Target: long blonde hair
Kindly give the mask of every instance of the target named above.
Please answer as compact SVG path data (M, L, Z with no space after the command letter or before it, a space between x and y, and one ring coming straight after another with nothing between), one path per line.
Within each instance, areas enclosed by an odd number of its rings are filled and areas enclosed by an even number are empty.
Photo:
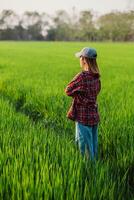
M99 68L97 62L95 58L92 58L84 57L87 64L88 64L89 68L90 71L91 69L91 72L95 74L99 74L100 77L100 73Z

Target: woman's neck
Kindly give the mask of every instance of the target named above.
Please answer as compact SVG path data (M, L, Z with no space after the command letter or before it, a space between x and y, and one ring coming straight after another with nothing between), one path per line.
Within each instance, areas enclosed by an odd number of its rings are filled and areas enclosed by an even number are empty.
M86 65L85 67L84 65L83 71L90 71L90 69L88 65Z

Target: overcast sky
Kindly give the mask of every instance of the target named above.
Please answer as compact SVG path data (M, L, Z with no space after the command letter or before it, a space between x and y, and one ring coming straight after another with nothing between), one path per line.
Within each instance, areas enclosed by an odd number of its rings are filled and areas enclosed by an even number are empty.
M112 10L116 10L123 11L127 9L129 5L134 6L132 5L134 1L134 0L65 0L67 1L63 0L0 0L0 11L4 9L11 9L17 12L18 13L22 13L27 10L30 11L34 11L36 10L40 12L45 12L49 14L53 14L56 10L63 9L69 12L72 11L72 8L75 7L75 10L78 11L83 10L90 9L100 14L108 12Z

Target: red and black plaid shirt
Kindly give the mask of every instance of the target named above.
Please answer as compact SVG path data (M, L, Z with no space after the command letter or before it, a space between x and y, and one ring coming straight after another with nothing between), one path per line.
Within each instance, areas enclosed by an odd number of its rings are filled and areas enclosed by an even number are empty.
M78 73L67 86L64 91L69 96L73 97L73 100L71 106L68 111L66 116L71 120L80 122L85 125L94 125L100 122L100 116L98 111L97 96L99 93L101 89L101 85L100 76L99 74L94 74L90 71L81 71L83 72Z

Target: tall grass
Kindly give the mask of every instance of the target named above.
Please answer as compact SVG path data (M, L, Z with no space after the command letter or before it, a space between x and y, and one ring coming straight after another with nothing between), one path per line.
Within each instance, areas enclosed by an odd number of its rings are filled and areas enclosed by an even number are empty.
M134 46L132 43L86 43L46 42L42 43L38 42L0 42L0 49L0 131L0 199L63 199L74 199L78 200L85 199L105 199L116 200L114 199L126 200L134 199L134 100L134 62L133 58ZM75 124L66 118L66 113L71 103L71 99L65 95L64 89L73 76L80 71L79 60L74 57L74 53L85 46L92 46L98 49L98 62L101 73L102 89L98 99L99 109L101 120L98 138L99 143L98 154L99 158L95 164L82 157L74 142L75 132Z

